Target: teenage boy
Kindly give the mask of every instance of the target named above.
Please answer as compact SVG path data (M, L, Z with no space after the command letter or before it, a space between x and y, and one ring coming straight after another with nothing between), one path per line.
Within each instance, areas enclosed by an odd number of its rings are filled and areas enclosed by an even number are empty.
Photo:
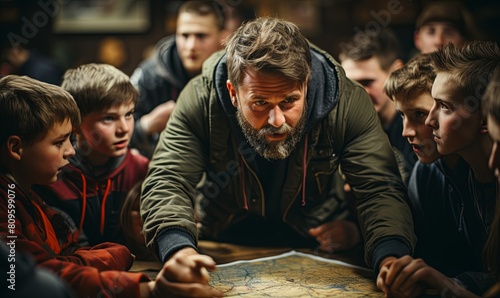
M417 159L411 147L401 134L402 126L402 121L398 114L394 103L383 91L383 86L385 81L392 72L403 66L402 54L399 43L393 32L388 29L384 29L377 34L371 36L365 40L359 39L355 36L347 43L343 45L339 57L348 78L361 84L370 96L374 107L378 115L383 128L389 139L397 158L402 178L406 183L413 166Z
M217 1L183 1L177 12L176 34L162 39L158 42L153 56L142 63L134 72L130 78L139 91L141 97L134 115L136 120L132 143L133 147L139 149L141 153L150 158L153 153L158 141L159 133L164 129L174 107L177 97L189 80L201 72L203 62L213 53L221 49L223 41L227 34L222 8Z
M425 125L425 120L434 102L431 93L432 84L435 77L435 73L431 65L430 55L421 54L415 57L407 63L401 68L391 73L384 84L383 90L387 96L393 100L396 110L401 117L403 126L402 135L408 141L420 162L425 163L429 163L433 162L441 156L437 150L436 145L433 139L432 128Z
M68 163L68 159L76 153L69 139L73 129L79 125L80 117L78 107L69 93L57 86L37 81L28 77L10 75L0 79L0 161L0 214L3 219L0 223L0 241L15 243L16 252L32 254L38 266L48 269L60 277L81 297L152 297L153 293L166 296L175 294L187 293L200 296L219 296L220 292L210 289L207 276L193 275L194 270L201 264L210 270L215 268L214 261L205 256L175 260L165 265L154 281L150 281L143 273L124 272L131 267L134 258L126 247L119 244L105 243L92 247L80 247L77 243L78 233L62 215L44 203L43 199L31 190L34 184L44 185L53 183L57 180L57 176ZM179 279L178 275L187 278L196 278L199 282L196 288L177 284L166 280ZM183 264L183 272L179 271L179 263Z
M72 95L80 109L81 124L75 128L75 143L76 155L70 159L70 164L64 168L57 182L44 189L37 190L46 199L47 203L68 213L78 226L79 230L83 230L91 245L109 241L125 244L123 233L119 226L120 209L127 194L134 185L144 179L147 171L148 159L128 147L134 128L133 112L138 98L138 93L125 74L111 65L103 64L86 64L67 71L63 78L62 87Z

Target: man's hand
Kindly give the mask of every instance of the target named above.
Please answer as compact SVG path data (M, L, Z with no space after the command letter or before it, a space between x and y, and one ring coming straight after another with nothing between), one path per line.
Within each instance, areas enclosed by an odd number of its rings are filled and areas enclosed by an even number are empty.
M320 244L320 249L324 251L330 252L349 249L353 247L361 241L361 234L356 224L346 220L335 220L316 227L309 230L309 234L314 237Z
M143 115L140 120L140 124L144 132L149 135L156 133L160 133L164 129L173 110L175 106L175 102L171 100L159 105L153 109L150 113Z
M210 277L208 271L212 271L216 269L216 264L212 258L208 256L198 254L193 248L185 248L174 254L164 265L162 269L156 278L154 286L152 290L153 296L162 297L222 297L222 292L212 288L209 285Z

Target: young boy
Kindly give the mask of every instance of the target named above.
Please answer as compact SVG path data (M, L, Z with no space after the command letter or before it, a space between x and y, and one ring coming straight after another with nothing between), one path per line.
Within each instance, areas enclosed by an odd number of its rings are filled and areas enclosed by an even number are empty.
M402 136L406 138L421 163L429 163L433 162L441 156L437 151L436 144L433 139L432 128L425 125L425 120L434 102L431 93L432 84L436 75L431 65L430 56L423 54L415 57L409 61L401 68L391 73L384 84L383 90L395 103L396 109L403 119L403 125Z
M138 97L138 93L125 74L111 65L101 64L88 64L66 71L61 86L73 96L80 110L81 125L75 128L76 139L75 143L76 155L70 159L70 164L64 168L61 176L57 182L49 186L50 191L36 189L46 199L48 204L67 212L88 238L91 245L109 241L125 244L123 234L119 228L119 217L122 204L129 190L138 182L143 180L147 171L148 159L128 148L134 127L133 113Z
M225 28L225 22L224 13L220 4L224 1L178 1L182 4L178 7L175 34L163 38L156 44L154 53L150 58L141 63L131 76L132 81L139 91L141 98L135 112L136 123L131 146L140 150L139 151L150 159L158 143L159 135L164 129L174 107L178 96L189 80L201 73L203 62L215 52L223 48L222 44L229 32Z
M480 99L495 67L500 61L500 51L497 45L491 42L474 42L461 47L449 45L430 55L436 74L432 89L433 104L425 123L433 129L434 140L441 155L457 154L471 167L464 177L458 177L463 183L457 185L459 192L458 196L447 195L450 199L435 204L437 209L443 203L443 218L449 217L459 235L471 249L471 253L463 257L480 260L483 247L492 221L495 204L497 183L492 172L488 167L488 158L492 145L480 107ZM397 296L407 296L421 293L424 288L435 288L445 291L463 291L454 282L466 286L468 290L482 295L490 282L484 268L470 267L468 271L480 271L475 273L463 273L453 281L431 266L426 264L421 260L405 256L384 265L378 277L377 284L386 294ZM440 181L435 181L434 186L428 186L436 192ZM436 176L429 175L425 179L429 180ZM459 245L453 249L463 249Z
M78 231L73 230L63 216L50 207L36 194L31 189L34 184L49 184L57 181L57 175L68 162L69 158L76 153L69 139L73 126L77 127L80 121L78 107L70 94L57 86L40 82L30 78L11 75L0 79L0 169L0 214L3 219L0 223L0 239L21 253L31 253L37 264L54 272L72 287L75 293L82 297L151 297L153 292L158 295L187 294L202 296L220 296L219 292L208 287L208 278L198 268L203 265L211 270L215 268L214 261L205 256L192 256L167 262L154 281L150 281L143 273L123 272L132 266L133 257L127 248L119 244L105 243L92 247L81 248L77 245ZM204 281L202 285L179 284L167 281L167 279L179 279L179 274L188 279L193 275ZM181 263L187 264L182 273L178 269Z

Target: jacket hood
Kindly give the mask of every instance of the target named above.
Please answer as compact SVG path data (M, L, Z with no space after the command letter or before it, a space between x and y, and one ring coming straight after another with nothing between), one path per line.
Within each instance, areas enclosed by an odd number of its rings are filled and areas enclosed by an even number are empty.
M335 106L339 100L338 93L339 85L335 66L321 53L312 46L311 51L312 62L311 60L311 72L308 84L307 99L307 112L306 131L308 131L326 117ZM215 84L218 97L230 122L236 121L236 108L232 105L228 91L226 86L226 82L228 78L227 70L226 55L224 54L217 65L215 71Z
M155 65L157 73L166 80L173 85L178 88L183 88L187 83L190 79L182 65L182 63L178 53L175 41L175 35L171 35L160 40L156 45L153 59L155 60Z

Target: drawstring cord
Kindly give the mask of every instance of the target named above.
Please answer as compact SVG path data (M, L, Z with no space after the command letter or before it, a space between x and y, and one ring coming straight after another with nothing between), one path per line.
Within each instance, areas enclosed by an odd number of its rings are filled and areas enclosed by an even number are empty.
M111 186L111 179L108 179L106 188L102 202L101 207L101 216L100 229L101 235L104 235L104 231L105 215L106 199L107 201L108 196Z
M243 192L244 204L244 208L247 212L249 210L248 206L247 195L246 197L245 179L245 172L242 157L240 159L241 176L241 180Z
M83 225L85 218L86 211L87 197L87 182L85 177L83 173L81 173L82 181L82 198L83 200L82 205L81 220L80 218L79 230L82 231ZM101 210L100 231L101 235L105 234L104 233L105 213L106 207L105 209L107 199L111 188L111 179L108 179L106 188L101 205Z
M83 226L83 224L86 212L87 196L86 192L87 186L86 179L83 173L81 173L82 183L82 196L83 200L82 205L82 210L80 222L79 226L79 230L81 233Z

